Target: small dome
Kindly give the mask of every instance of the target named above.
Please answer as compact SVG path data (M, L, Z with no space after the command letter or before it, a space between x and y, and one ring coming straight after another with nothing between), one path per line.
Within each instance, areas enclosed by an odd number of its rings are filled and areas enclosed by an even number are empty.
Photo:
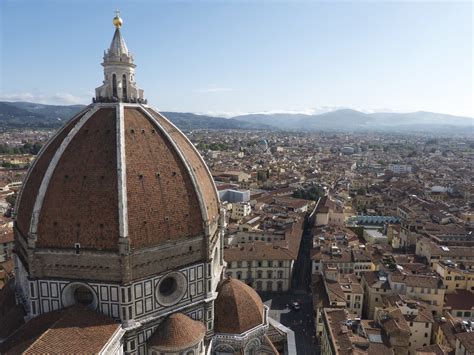
M181 313L176 313L167 317L157 328L154 334L150 338L147 343L148 347L156 348L158 351L167 352L180 352L194 346L203 340L206 331L206 327L202 322L196 321Z
M229 278L222 281L219 285L217 290L218 294L215 304L215 332L220 333L241 334L263 323L264 306L260 297L251 287L236 279Z

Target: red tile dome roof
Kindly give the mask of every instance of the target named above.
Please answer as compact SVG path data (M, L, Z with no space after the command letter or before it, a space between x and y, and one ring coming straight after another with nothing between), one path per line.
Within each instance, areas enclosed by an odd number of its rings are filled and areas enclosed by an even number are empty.
M47 248L74 248L77 242L82 249L118 251L120 237L128 238L130 250L156 246L166 242L174 242L188 238L211 234L217 223L219 211L218 197L213 180L203 160L193 145L184 134L159 113L146 106L135 104L128 105L116 104L91 104L70 121L51 139L38 156L27 177L19 199L16 220L16 230L26 240L28 236L36 241L34 247Z
M264 306L260 297L251 287L236 279L229 278L222 281L217 288L218 295L215 302L215 324L214 329L216 333L220 333L241 334L255 327L264 323Z
M193 320L187 316L181 313L174 313L166 318L157 328L154 334L148 339L147 343L148 347L156 348L158 351L167 352L180 352L194 346L203 340L206 331L206 327L202 322Z

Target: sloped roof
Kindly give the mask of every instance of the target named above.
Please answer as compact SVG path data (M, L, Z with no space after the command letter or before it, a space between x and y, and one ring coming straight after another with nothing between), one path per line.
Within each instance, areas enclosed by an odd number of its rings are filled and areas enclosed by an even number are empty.
M60 310L43 314L32 319L16 331L0 348L1 353L9 354L32 353L30 354L65 353L97 353L101 351L113 335L122 326L111 318L81 306L74 306Z

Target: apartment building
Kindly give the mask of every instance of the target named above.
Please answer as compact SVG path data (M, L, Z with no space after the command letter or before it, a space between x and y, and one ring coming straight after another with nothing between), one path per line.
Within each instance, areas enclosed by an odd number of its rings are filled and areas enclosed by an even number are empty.
M435 270L441 278L446 288L446 293L452 293L460 289L474 291L474 261L466 261L457 263L453 261L448 259L449 260L441 260L433 266Z
M402 334L406 341L401 343L406 344L404 351L402 345L398 352L405 352L409 355L415 355L417 349L425 347L431 344L432 335L434 320L432 313L423 302L412 300L402 295L395 294L388 296L382 296L383 300L383 306L375 308L375 319L379 321L389 336L391 337L397 334ZM405 332L399 330L404 329Z
M288 291L291 287L291 279L294 263L297 258L303 230L302 231L303 218L285 228L283 233L275 234L275 238L268 237L264 237L264 240L253 239L245 242L239 241L233 245L226 246L224 250L224 258L227 262L227 275L242 280L255 289L259 291Z

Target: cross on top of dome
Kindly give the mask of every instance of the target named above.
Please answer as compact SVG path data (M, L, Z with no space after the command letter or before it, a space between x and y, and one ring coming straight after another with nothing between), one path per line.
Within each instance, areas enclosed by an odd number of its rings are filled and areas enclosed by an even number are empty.
M116 28L120 28L122 26L123 22L120 16L120 10L117 9L115 12L116 16L113 19L113 23Z

